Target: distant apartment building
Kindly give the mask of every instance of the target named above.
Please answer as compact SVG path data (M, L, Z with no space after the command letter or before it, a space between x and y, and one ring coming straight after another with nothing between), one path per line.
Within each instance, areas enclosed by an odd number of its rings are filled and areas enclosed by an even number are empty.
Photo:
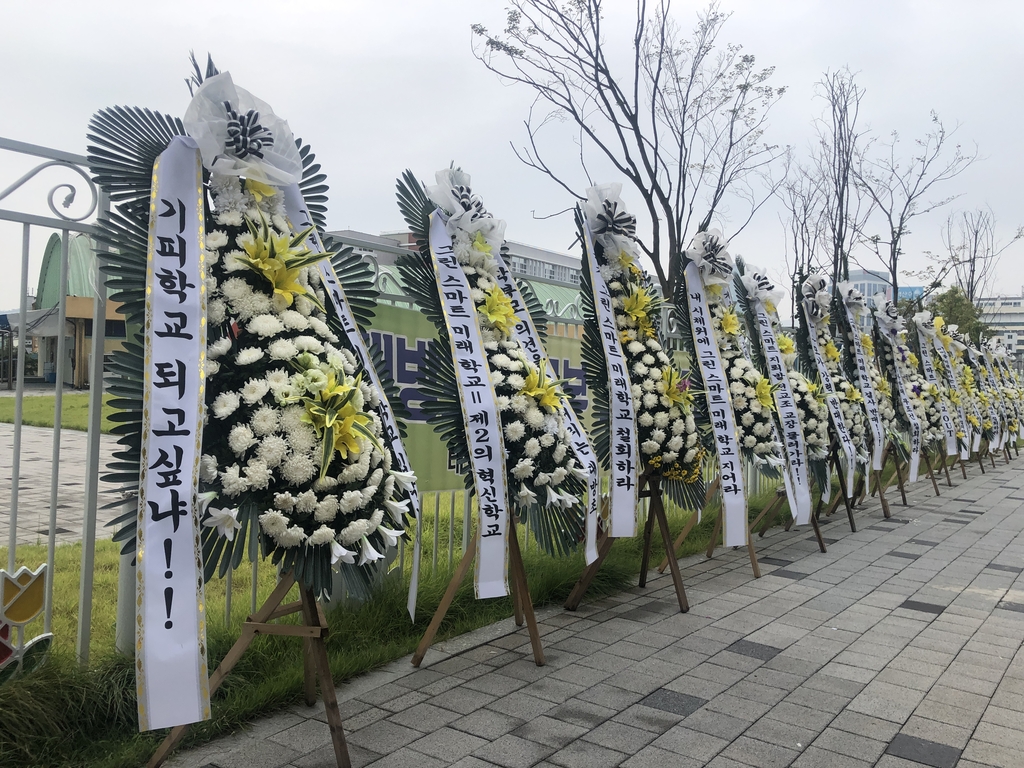
M1022 287L1020 296L1005 296L985 297L975 301L981 312L981 319L991 327L995 339L1006 347L1018 368L1024 360L1024 287Z

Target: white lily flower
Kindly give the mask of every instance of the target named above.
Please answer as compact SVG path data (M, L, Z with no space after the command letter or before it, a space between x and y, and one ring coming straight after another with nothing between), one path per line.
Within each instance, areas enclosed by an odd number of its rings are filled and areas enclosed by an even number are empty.
M201 520L212 501L218 497L218 493L215 491L210 491L197 494L197 500L199 504L199 508L198 512Z
M392 530L382 525L377 528L377 532L383 537L388 548L392 548L397 546L403 535L403 531Z
M524 485L526 484L521 484L519 492L517 494L516 499L521 506L525 507L537 502L537 495Z
M334 568L338 563L355 564L355 552L349 550L334 540L331 544L331 564Z
M238 508L225 508L223 509L209 509L207 518L203 521L203 525L207 527L216 528L219 535L225 537L229 542L233 540L235 532L241 528L241 523L237 520Z
M378 560L383 559L384 555L376 551L370 543L367 537L364 536L361 541L361 549L360 558L358 562L358 566L362 566L369 562L374 562Z
M562 498L560 494L549 485L548 484L547 489L548 498L545 506L561 506Z
M392 500L387 500L383 503L397 524L404 525L404 515L410 513L410 501L407 499L400 502Z
M414 489L416 481L416 475L412 472L403 472L395 470L392 470L391 474L395 478L396 484L402 491L410 491Z
M580 501L577 497L572 494L568 493L563 493L561 499L562 506L565 508L570 508L580 503Z

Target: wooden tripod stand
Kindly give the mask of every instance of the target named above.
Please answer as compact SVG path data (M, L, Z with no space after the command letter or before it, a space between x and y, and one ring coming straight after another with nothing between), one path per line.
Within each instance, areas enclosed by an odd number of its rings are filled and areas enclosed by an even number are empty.
M509 565L512 577L511 587L516 625L523 626L525 616L536 665L541 667L546 663L541 643L522 559L517 532L515 515L510 515L508 536L509 554ZM477 536L471 536L466 550L427 629L412 658L412 665L419 667L453 601L459 587L469 571L477 552Z
M283 576L264 604L244 622L241 634L210 678L209 687L211 695L216 691L256 637L261 634L301 637L304 641L305 703L309 706L315 705L318 676L338 768L351 768L342 722L325 643L328 630L326 618L310 587L299 584L300 600L280 605L296 581L291 572ZM159 768L186 733L189 725L181 725L171 730L148 763L148 768ZM302 624L272 624L272 620L301 612Z
M665 513L659 475L652 475L649 468L639 479L639 498L650 498L649 512L644 531L644 543L639 582L640 587L646 586L647 574L649 564L654 522L657 520L662 538L667 551L673 552L670 531ZM605 533L599 542L597 559L585 569L565 602L564 607L571 611L576 610L615 540ZM670 560L672 577L681 613L690 611L677 561L673 556ZM690 530L697 517L694 513L684 530L684 534Z

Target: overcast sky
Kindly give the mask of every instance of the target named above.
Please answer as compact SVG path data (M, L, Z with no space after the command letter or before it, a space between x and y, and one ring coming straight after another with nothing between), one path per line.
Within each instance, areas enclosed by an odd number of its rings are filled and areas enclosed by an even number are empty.
M508 144L524 141L522 122L533 96L526 89L503 85L472 58L469 25L476 21L498 30L504 22L503 0L262 2L178 1L166 4L137 1L63 2L7 2L0 12L0 136L84 154L86 125L94 110L113 105L138 105L181 116L187 105L188 52L212 53L220 69L230 71L236 83L268 102L316 152L332 185L328 227L378 233L403 227L394 199L394 179L407 167L426 180L453 160L467 171L491 212L507 221L507 238L558 250L568 250L574 235L570 216L536 220L572 204L559 187L517 161ZM1004 241L1024 220L1021 150L1024 114L1020 77L1024 69L1024 4L1016 0L861 0L844 4L829 0L730 0L721 9L733 12L722 41L738 43L762 65L777 67L772 82L790 89L771 114L769 139L805 157L822 102L813 98L813 87L823 71L849 65L866 91L861 114L864 125L883 138L896 129L907 143L930 130L929 114L934 108L948 127L960 123L957 138L971 150L976 142L983 159L939 192L941 196L963 193L948 209L917 220L905 242L908 266L924 265L923 251L941 249L938 232L949 210L991 206ZM767 206L735 240L732 248L753 263L781 270L785 244L777 210ZM0 222L0 261L8 278L0 282L0 309L17 306L16 266L22 240L19 227ZM1024 283L1024 242L1017 242L1002 256L998 285L1003 292L1016 294ZM36 185L0 203L0 207L45 213L44 191L61 178ZM0 151L0 190L32 166ZM675 15L684 27L691 27L701 4L676 2ZM629 13L631 1L607 2L612 13ZM33 231L33 252L38 252L48 233ZM624 200L635 211L641 202L626 190Z

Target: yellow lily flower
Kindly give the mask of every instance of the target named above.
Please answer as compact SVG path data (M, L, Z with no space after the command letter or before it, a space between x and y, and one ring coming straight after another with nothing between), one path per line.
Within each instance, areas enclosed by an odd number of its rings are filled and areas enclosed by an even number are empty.
M508 336L511 330L520 319L515 315L510 299L504 293L499 286L495 285L487 292L485 300L480 308L482 312L490 323L503 335Z
M730 335L734 336L738 334L740 330L740 324L737 316L734 310L729 309L722 315L722 331Z
M662 370L662 380L665 385L664 395L674 405L687 409L694 403L694 398L691 392L689 379L684 379L680 373L672 366L668 366Z
M269 185L253 179L246 179L245 183L245 187L253 196L257 203L261 202L264 198L268 198L277 194L277 189Z
M623 249L619 254L617 258L618 265L624 270L630 270L634 262L634 257Z
M481 232L477 231L474 236L471 246L474 249L480 252L490 255L493 250L492 246L488 243Z
M874 347L872 338L869 334L863 333L860 338L864 354L870 357L874 357Z
M919 360L917 356L912 352L907 352L907 361L909 366L913 369L917 369L919 364Z
M777 309L773 302L769 299L765 299L764 304L765 308L770 315L776 313Z
M541 407L553 410L559 406L561 400L567 396L559 389L558 382L554 382L547 378L542 367L528 365L528 372L522 389L521 394L534 398Z
M891 397L891 388L888 382L885 378L881 378L877 388L880 393L888 397Z
M833 362L837 362L840 358L840 354L838 349L835 345L833 340L829 339L823 350L826 359Z
M849 402L856 403L863 402L864 400L862 393L855 387L850 386L845 392L845 397Z
M756 398L762 407L770 410L774 410L773 393L773 388L767 378L763 377L757 383L755 387Z
M339 410L334 426L334 449L341 455L342 459L347 459L350 454L358 454L360 450L358 436L354 429L354 425L366 426L370 420L367 415L357 412L350 401Z

